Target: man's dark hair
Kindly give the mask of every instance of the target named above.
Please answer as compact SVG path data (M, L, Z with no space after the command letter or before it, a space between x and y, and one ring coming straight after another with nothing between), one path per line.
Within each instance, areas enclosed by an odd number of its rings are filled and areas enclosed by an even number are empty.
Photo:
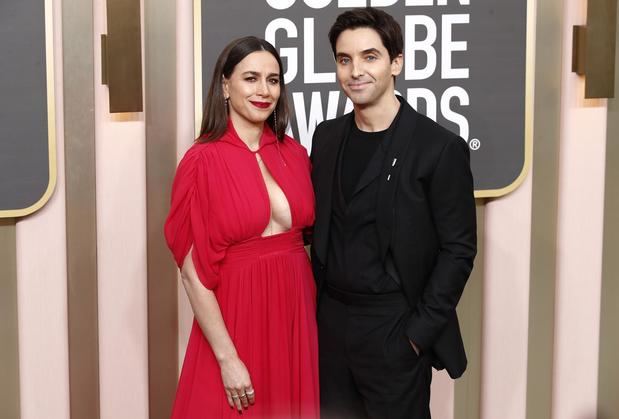
M338 38L343 31L351 29L364 28L370 28L377 32L389 54L391 61L403 52L403 39L401 27L397 21L389 14L379 9L371 7L350 10L339 15L330 30L328 35L334 56L336 53L336 43Z

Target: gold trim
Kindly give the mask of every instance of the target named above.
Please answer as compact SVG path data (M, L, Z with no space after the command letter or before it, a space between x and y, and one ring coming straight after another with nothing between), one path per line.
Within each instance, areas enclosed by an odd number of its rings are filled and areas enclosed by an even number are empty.
M607 118L605 177L604 212L602 264L602 284L601 295L597 398L598 418L619 418L619 403L617 402L616 389L619 384L619 365L616 361L616 355L619 350L619 331L616 326L615 321L619 313L619 308L616 303L619 296L619 284L616 280L619 275L619 262L616 256L619 252L619 192L614 181L619 178L619 144L616 140L619 135L619 95L615 94L615 99L608 99ZM615 80L619 81L619 53L615 57ZM616 31L616 45L619 45L619 31ZM619 7L616 12L619 22Z
M525 86L525 160L521 171L517 178L510 184L502 188L497 189L479 190L475 191L475 198L491 198L503 196L512 192L521 185L526 178L530 170L532 158L532 151L534 112L535 61L535 43L537 30L536 23L536 14L537 0L527 0L526 59Z
M533 145L533 175L531 187L531 201L529 289L527 363L525 414L527 419L548 418L552 417L553 372L556 280L558 187L559 183L558 154L561 146L560 129L562 82L560 75L562 70L561 56L566 47L563 43L564 29L564 13L563 0L539 1L536 7L536 61L535 122L534 135L537 140Z
M64 151L65 197L65 211L67 302L69 409L71 418L83 418L100 419L100 387L98 301L98 272L96 190L96 121L95 80L98 74L95 64L95 42L99 41L93 29L94 19L92 0L64 0L62 4L61 16L63 26L62 31Z
M107 35L105 45L105 50L101 50L101 64L107 77L107 96L109 100L108 107L110 113L139 113L144 111L143 94L141 22L141 7L140 0L105 0L106 6Z
M21 413L20 390L20 383L18 323L17 273L16 268L16 229L15 218L0 219L0 320L0 356L0 369L3 373L0 377L0 411L5 418L19 418Z
M485 221L485 200L479 198L476 202L477 236L477 253L473 270L467 282L466 287L457 308L463 340L466 350L468 361L467 371L461 378L455 381L454 388L454 419L479 419L481 408L481 378L482 354L484 283L484 243Z
M201 18L201 0L194 0L193 10L194 34L194 102L194 115L195 119L194 124L194 137L198 138L200 129L203 109L202 84L202 42L201 29L202 25Z
M145 114L146 128L145 132L146 144L145 154L146 166L147 275L148 363L148 404L151 419L169 418L172 410L178 379L178 285L176 281L178 270L172 260L162 233L169 206L172 183L177 162L177 115L178 105L175 97L178 77L175 62L168 59L177 55L175 38L177 31L177 11L174 3L167 0L155 0L144 4L144 56L146 108L152 110Z
M45 191L38 201L26 208L0 211L0 218L5 218L22 217L31 214L43 207L51 197L55 189L57 178L56 134L56 116L55 99L54 80L53 21L53 13L52 0L45 0L44 4L45 12L45 34L46 56L46 71L48 123L48 138L49 180L48 185Z

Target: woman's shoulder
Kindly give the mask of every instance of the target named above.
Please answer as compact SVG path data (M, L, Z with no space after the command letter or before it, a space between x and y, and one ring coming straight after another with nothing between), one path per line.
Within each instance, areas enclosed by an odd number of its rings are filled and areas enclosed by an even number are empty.
M308 156L308 153L306 148L299 142L291 137L287 135L285 135L283 141L283 143L295 153L301 155Z
M202 170L207 170L208 162L213 159L208 158L214 148L213 142L199 142L197 139L185 152L178 165L177 170L177 175L182 174L184 177L189 176L194 176Z
M194 161L202 159L212 151L214 146L215 141L203 142L198 137L186 151L181 161L186 160L190 161Z

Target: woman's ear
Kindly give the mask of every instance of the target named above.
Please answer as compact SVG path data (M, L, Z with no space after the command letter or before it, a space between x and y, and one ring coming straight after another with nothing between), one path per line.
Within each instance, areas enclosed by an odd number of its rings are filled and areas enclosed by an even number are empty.
M228 81L222 74L222 87L224 98L224 99L228 99L229 97L228 85Z

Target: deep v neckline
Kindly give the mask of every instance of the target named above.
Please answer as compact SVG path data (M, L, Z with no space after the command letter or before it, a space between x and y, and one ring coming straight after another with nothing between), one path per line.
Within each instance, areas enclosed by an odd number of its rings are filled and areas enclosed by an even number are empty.
M249 151L253 154L253 158L255 161L255 165L261 180L260 182L266 207L266 212L268 215L267 221L259 237L268 237L289 232L293 229L295 221L291 204L290 198L281 183L277 180L273 170L269 166L265 158L264 154L261 154L262 148L261 146L257 151ZM267 180L260 165L261 162L264 166L265 173L272 179L275 186L280 190L282 195L285 200L288 211L290 223L289 227L280 232L272 234L265 234L273 219L273 208L271 202L271 196L267 184Z
M290 204L291 200L282 183L278 181L272 169L275 162L269 166L268 161L268 156L271 147L279 147L278 141L274 133L269 126L265 123L260 139L257 150L251 150L247 144L240 138L230 118L228 121L228 129L222 140L230 144L240 148L252 155L253 162L260 178L261 187L268 217L266 223L260 233L260 237L268 237L274 234L264 235L270 224L272 219L272 213L271 197L268 190L267 182L261 168L257 157L259 157L264 166L266 172L271 178L276 186L281 190L282 194L286 201L290 218L290 227L281 233L287 232L292 230L295 222L294 213ZM285 168L285 163L281 165Z

